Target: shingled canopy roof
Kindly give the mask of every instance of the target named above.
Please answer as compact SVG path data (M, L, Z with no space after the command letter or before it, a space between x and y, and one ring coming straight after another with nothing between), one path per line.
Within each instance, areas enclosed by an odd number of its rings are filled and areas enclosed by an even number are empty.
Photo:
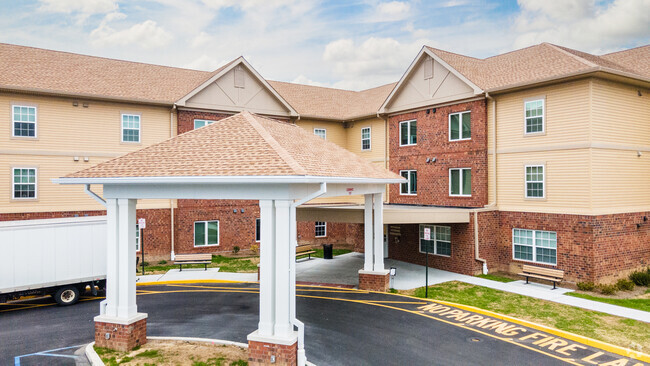
M293 124L279 121L245 112L233 116L142 149L63 177L60 183L101 183L118 179L139 177L178 178L198 177L219 179L226 177L281 177L288 180L304 177L333 178L338 182L362 179L372 179L374 183L384 183L401 182L403 177L376 166L353 153L313 135Z

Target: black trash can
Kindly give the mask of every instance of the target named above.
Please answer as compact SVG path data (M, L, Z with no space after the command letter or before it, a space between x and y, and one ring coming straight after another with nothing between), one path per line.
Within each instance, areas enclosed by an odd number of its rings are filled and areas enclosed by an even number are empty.
M323 244L323 258L326 259L333 259L333 244Z

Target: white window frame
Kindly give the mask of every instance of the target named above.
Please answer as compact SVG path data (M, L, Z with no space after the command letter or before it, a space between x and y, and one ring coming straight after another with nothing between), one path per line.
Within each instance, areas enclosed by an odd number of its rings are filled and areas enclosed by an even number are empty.
M416 177L417 180L417 170L412 169L408 170L400 170L399 173L401 177L403 172L408 172L408 177L405 177L408 181L405 183L400 183L399 189L400 195L407 196L416 196L417 194L417 183L416 181L416 186L415 193L402 193L402 184L407 184L407 191L410 192L412 191L411 182L411 177L410 173L415 171Z
M524 166L524 195L526 199L537 200L541 200L546 199L546 173L547 173L545 164L539 163L541 164L528 164ZM542 197L532 196L528 196L528 190L527 169L527 168L531 167L543 167L542 176ZM539 181L532 181L529 183L539 183Z
M469 170L470 172L470 181L471 179L471 168L450 168L448 173L449 177L449 196L452 197L471 197L471 187L470 190L470 194L462 194L463 180L464 179L463 175L463 171L465 170ZM459 177L460 178L459 182L460 186L459 187L459 191L462 193L456 194L452 194L452 183L451 172L457 170L460 172ZM470 182L470 188L471 186L471 180Z
M372 134L371 127L364 127L362 128L361 129L361 151L370 151L372 147L371 138L372 138ZM364 138L364 130L368 130L368 138ZM364 148L364 140L368 140L368 148Z
M141 248L140 247L140 241L141 233L138 222L137 224L136 222L136 238L135 240L136 252L140 252Z
M545 101L545 97L536 97L532 98L528 98L524 99L524 106L523 110L524 122L524 135L527 136L543 135L547 132L545 128L546 122L545 116L546 110ZM528 118L538 118L536 117L526 117L526 105L529 103L537 102L542 101L542 116L541 114L542 122L542 130L534 132L527 132L527 126Z
M466 111L456 112L454 113L450 113L448 117L448 141L452 142L453 141L464 141L471 140L471 110L467 110ZM459 115L459 138L457 139L452 139L451 134L451 117L454 115ZM462 118L463 114L470 114L470 137L464 138L462 136Z
M327 222L323 222L315 221L315 238L322 238L327 237ZM320 235L316 235L316 232L319 227L322 227L323 229L324 234L319 236ZM319 225L319 223L321 224L323 225Z
M260 242L261 240L261 218L256 218L255 223L255 242ZM259 226L259 231L258 229Z
M197 129L196 124L197 121L200 121L205 123L203 127L210 125L217 121L212 120L200 119L194 119L193 122L193 129Z
M220 228L220 224L219 220L198 220L193 223L193 245L195 248L212 247L219 246L220 244L220 235L221 233ZM216 222L217 224L218 235L217 236L217 243L215 244L207 244L208 242L208 235L207 224L212 222ZM196 223L202 223L206 226L204 231L205 241L206 244L202 245L196 245Z
M511 244L512 242L512 256L513 260L524 262L540 264L544 265L557 266L558 252L558 241L557 232L553 231L543 230L537 230L517 228L513 228L512 231ZM537 261L537 255L536 236L538 232L544 232L555 233L556 237L555 242L555 263L550 263ZM520 259L515 257L515 230L519 230L532 231L533 234L532 239L532 248L533 260ZM541 246L541 248L554 249ZM522 245L521 243L517 245ZM526 244L522 246L527 246Z
M120 122L120 138L122 143L131 144L140 144L142 140L142 119L140 114L134 113L121 113ZM136 141L125 141L124 138L124 116L137 116L138 118L138 129L137 127L138 135L138 140ZM137 129L131 128L126 129L129 130L135 130Z
M417 145L417 129L416 132L416 143L410 143L411 138L411 130L410 126L411 122L416 122L417 124L417 119L411 119L413 120L408 120L399 122L399 146L413 146ZM402 124L408 124L407 133L408 131L407 141L409 141L410 142L406 144L402 144Z
M11 200L38 200L38 167L12 166L11 169ZM17 184L20 185L23 183L14 183L15 177L15 169L23 169L34 170L34 175L35 179L34 183L34 197L15 197L15 187ZM30 184L32 183L27 183Z
M450 253L452 250L451 243L452 245L451 236L451 227L449 226L440 225L420 224L418 230L419 241L418 242L418 249L420 253L424 254L428 253L426 251L422 251L422 247L421 243L424 238L420 234L420 227L424 226L432 228L431 235L433 239L434 243L434 252L429 252L428 255L435 255L445 257L451 257L451 252L450 255L444 254L438 254L438 247L437 243L436 234L438 228L449 228L450 232L450 238L449 242L450 248Z
M17 104L12 104L11 109L11 125L12 137L18 138L33 139L38 139L38 107L33 105ZM34 136L24 136L16 135L15 124L15 114L14 107L25 108L34 108L34 116L35 122L25 122L34 124ZM18 122L26 123L22 121Z
M314 135L315 135L325 140L327 140L327 130L324 128L314 128ZM321 136L320 132L321 133L322 131L322 136Z

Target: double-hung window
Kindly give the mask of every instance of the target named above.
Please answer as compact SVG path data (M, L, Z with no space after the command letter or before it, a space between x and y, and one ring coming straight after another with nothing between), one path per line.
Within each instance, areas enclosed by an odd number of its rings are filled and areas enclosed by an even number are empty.
M400 137L400 146L408 146L417 144L417 120L411 120L409 121L403 121L399 123Z
M219 245L219 220L215 221L196 221L194 224L194 246L197 247Z
M366 127L361 129L361 150L364 151L371 150L371 129L370 127Z
M471 114L470 110L465 112L453 113L449 115L449 140L452 141L468 140L471 139Z
M545 192L544 165L530 165L525 167L525 180L526 184L525 191L525 198L545 198Z
M454 169L449 169L449 196L463 196L467 197L471 196L471 168L456 168Z
M327 229L327 223L325 222L317 222L319 221L315 222L315 237L326 237L327 233L326 227Z
M195 119L194 122L194 129L197 129L211 124L215 122L216 121L209 120Z
M140 142L140 115L130 114L122 114L122 142Z
M12 196L13 199L33 199L37 198L36 191L37 186L36 177L36 168L13 168L12 191L13 191Z
M326 139L326 129L320 128L315 128L314 131L314 135L315 135L323 139Z
M12 115L13 127L13 137L31 137L35 138L37 136L36 133L37 114L36 107L29 106L25 106L13 105Z
M257 218L256 221L255 240L256 242L260 242L261 240L261 223L260 218Z
M403 170L399 172L401 176L407 179L407 182L401 183L400 188L400 195L417 195L417 170Z
M518 260L529 261L538 263L556 265L557 263L557 236L556 232L536 230L516 229L513 229L513 258Z
M544 133L544 99L536 99L538 100L525 101L525 134Z
M420 252L446 256L451 256L451 227L443 226L420 224L419 226L420 238ZM426 232L428 232L429 240L426 239Z

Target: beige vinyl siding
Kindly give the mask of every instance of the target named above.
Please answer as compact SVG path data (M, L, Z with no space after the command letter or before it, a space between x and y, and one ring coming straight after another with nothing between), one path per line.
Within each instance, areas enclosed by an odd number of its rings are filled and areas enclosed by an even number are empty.
M302 119L297 121L296 120L296 124L309 132L313 134L315 128L324 129L326 130L326 140L334 143L338 145L343 148L347 148L347 134L346 129L343 128L343 124L341 122L329 121L323 121Z
M75 163L71 157L59 156L32 155L30 156L0 155L0 213L77 211L84 210L103 210L104 207L87 195L82 185L64 185L54 184L51 180L102 162L107 159L92 157L89 163L81 161ZM20 200L12 199L12 176L11 171L12 167L37 167L37 200ZM143 200L138 204L138 208L169 208L169 200ZM92 190L102 196L102 185L92 186Z
M589 179L589 149L551 151L522 154L500 154L497 169L498 179L498 200L499 209L510 211L527 211L557 213L588 213L590 208ZM526 165L545 165L545 198L525 198L525 177L524 170Z
M117 156L169 138L170 134L170 108L128 104L78 100L78 106L74 107L72 103L75 99L2 93L0 97L0 125L5 127L0 129L0 154L9 149L48 151L67 151L91 154L95 153L110 154ZM37 139L11 138L11 108L14 103L23 103L37 106ZM140 143L121 143L121 117L122 113L141 115ZM88 108L83 108L83 103L88 103Z
M345 129L347 136L347 144L346 149L372 162L384 161L385 157L385 123L383 119L377 118L373 118L364 120L347 123L350 127ZM361 150L361 130L369 126L371 130L371 150Z
M593 141L610 143L650 147L650 90L599 79L594 79L592 100L593 104L592 117L593 115L592 131ZM640 90L641 96L637 95Z

